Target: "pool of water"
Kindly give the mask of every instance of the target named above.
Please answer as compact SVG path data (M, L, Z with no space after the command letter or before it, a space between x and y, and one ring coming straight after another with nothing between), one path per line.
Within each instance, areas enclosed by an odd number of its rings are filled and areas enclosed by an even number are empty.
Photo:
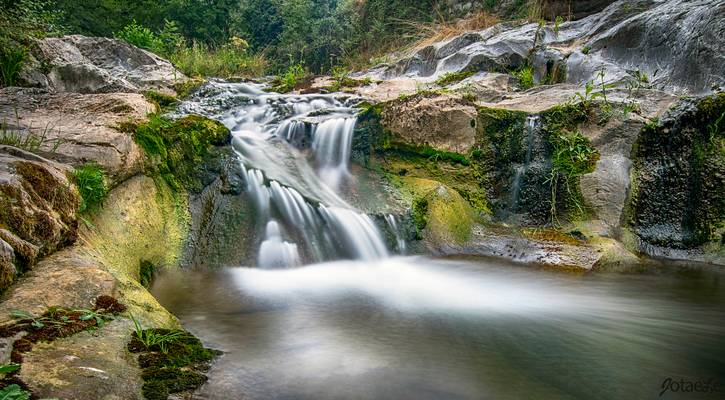
M658 398L666 378L696 382L712 379L721 385L720 394L674 393L671 386L660 398L721 398L725 389L725 294L720 269L697 266L660 267L643 274L604 274L574 275L538 270L489 259L458 260L400 256L376 262L335 262L281 270L242 268L178 271L161 275L152 287L153 294L207 345L225 352L214 364L198 397L204 399L621 399Z

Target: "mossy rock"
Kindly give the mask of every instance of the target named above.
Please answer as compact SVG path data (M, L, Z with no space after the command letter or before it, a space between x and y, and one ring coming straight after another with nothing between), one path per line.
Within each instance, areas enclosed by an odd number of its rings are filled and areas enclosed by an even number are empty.
M421 237L429 240L437 245L452 244L463 244L470 239L475 217L474 211L465 199L456 191L436 181L425 179L409 177L402 177L398 179L401 190L406 196L410 202L413 214L413 219Z
M158 115L152 115L148 122L137 126L134 135L134 139L145 152L151 161L149 168L151 174L162 176L172 188L177 190L184 188L196 193L202 189L202 183L196 171L197 166L213 157L213 147L229 144L230 140L230 132L224 125L218 122L201 116L191 115L173 121Z

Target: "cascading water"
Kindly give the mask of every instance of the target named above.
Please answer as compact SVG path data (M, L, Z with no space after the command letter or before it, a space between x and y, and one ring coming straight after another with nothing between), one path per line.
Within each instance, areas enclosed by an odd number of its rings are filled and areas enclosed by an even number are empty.
M532 155L534 144L534 137L541 121L539 116L528 116L526 120L526 150L524 163L519 165L514 166L514 177L510 191L509 209L515 210L519 200L521 189L521 183L527 172L531 163Z
M353 259L370 260L386 257L388 252L379 230L371 218L355 209L342 198L342 187L345 182L350 182L349 161L356 119L355 111L344 98L322 95L281 95L261 92L259 85L246 84L212 83L203 97L204 104L192 103L182 105L191 111L212 116L224 122L232 130L234 148L240 157L249 195L256 208L262 236L257 259L258 267L275 268L294 266L307 262L316 262L339 259Z

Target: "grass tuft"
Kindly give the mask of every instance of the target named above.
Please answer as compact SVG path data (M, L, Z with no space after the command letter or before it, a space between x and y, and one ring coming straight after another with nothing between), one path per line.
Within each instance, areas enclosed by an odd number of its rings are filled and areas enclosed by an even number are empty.
M88 163L74 170L73 175L81 197L81 202L79 212L82 212L94 209L102 203L108 192L108 188L106 184L106 175L103 169L97 163Z

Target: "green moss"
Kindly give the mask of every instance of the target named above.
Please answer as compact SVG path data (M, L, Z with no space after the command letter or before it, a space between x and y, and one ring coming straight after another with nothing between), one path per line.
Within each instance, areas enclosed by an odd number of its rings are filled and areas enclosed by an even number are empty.
M175 83L172 88L176 91L178 99L183 100L189 96L200 87L204 85L207 82L203 79L189 79L182 82Z
M74 170L73 175L81 197L79 212L83 212L88 210L92 210L101 205L108 192L108 188L106 184L106 176L104 171L97 163L88 163Z
M142 369L142 378L144 382L142 393L146 399L166 399L170 394L193 390L201 386L207 379L203 372L218 352L205 348L199 340L188 332L181 330L155 329L146 329L141 334L166 335L174 339L148 347L138 339L139 332L134 332L128 346L129 351L133 353L139 353L139 364Z
M410 177L403 177L396 180L399 186L405 195L410 201L414 220L419 236L428 238L437 245L449 243L463 244L470 239L474 218L474 212L466 200L456 191L436 181Z
M151 90L143 93L145 98L156 105L158 110L167 109L176 105L178 101L176 97L159 92Z
M463 71L459 72L453 72L447 73L442 76L435 81L435 84L439 86L447 86L451 84L459 82L472 76L476 73L475 72L469 71Z
M194 170L196 166L210 157L212 147L228 143L229 137L229 130L221 123L199 116L189 116L173 121L158 115L152 115L147 123L138 126L133 138L146 153L152 161L151 170L154 175L162 176L173 189L178 190L183 187L193 191L200 190L202 185Z

